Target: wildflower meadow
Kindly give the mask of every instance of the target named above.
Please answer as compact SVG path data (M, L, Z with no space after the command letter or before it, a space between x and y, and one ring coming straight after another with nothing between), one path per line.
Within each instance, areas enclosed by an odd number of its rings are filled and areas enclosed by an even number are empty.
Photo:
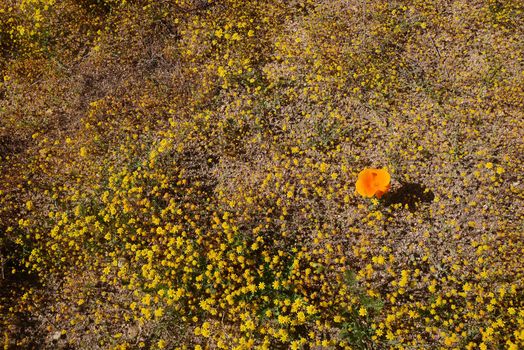
M0 343L3 349L294 349L413 350L424 349L524 350L524 1L515 0L0 0Z

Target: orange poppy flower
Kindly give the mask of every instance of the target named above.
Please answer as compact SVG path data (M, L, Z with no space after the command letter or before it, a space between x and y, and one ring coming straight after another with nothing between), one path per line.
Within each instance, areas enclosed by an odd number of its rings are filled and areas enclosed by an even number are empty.
M363 170L359 173L358 178L356 184L356 189L358 193L364 197L370 198L375 195L377 198L381 198L383 194L390 190L390 181L391 177L387 170L383 169L378 169L368 168Z

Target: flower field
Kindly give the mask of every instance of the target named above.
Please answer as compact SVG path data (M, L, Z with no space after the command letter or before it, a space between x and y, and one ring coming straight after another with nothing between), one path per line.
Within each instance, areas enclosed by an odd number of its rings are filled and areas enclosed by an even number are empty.
M4 349L447 349L524 349L524 30L524 3L520 0L370 0L0 0L0 342Z

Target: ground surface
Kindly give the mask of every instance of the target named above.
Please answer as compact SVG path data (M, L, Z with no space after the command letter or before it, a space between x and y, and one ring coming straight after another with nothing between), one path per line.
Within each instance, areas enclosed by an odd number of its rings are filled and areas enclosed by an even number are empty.
M3 0L0 5L0 254L1 261L0 328L4 349L75 349L231 349L518 349L524 347L523 271L524 227L524 6L520 0L310 1ZM366 168L386 168L391 175L391 191L379 199L364 199L354 190L358 172Z

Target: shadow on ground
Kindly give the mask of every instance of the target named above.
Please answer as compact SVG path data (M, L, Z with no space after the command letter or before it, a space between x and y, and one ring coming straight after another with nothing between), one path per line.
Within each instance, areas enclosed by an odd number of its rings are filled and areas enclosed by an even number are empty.
M384 195L383 199L386 206L390 206L396 204L408 205L410 210L415 210L420 204L425 203L429 203L433 201L435 197L434 193L423 185L419 183L406 183L401 185L399 188L395 189Z
M45 338L45 332L41 329L39 321L26 311L24 307L23 297L24 293L33 291L41 286L40 285L36 276L22 271L22 267L11 261L4 266L5 271L4 276L0 276L0 330L4 343L3 349L43 349L42 345ZM10 272L14 267L17 271L15 274Z

